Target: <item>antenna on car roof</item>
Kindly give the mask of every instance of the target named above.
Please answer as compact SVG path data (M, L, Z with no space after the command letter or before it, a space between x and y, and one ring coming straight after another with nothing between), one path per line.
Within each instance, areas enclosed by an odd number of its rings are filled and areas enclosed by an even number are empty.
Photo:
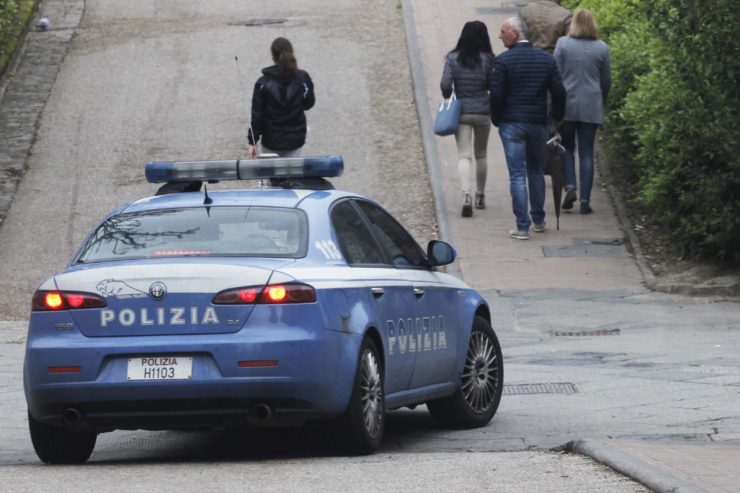
M207 190L207 185L204 184L204 193L205 195L203 204L206 205L211 204L213 201L213 199L209 197Z

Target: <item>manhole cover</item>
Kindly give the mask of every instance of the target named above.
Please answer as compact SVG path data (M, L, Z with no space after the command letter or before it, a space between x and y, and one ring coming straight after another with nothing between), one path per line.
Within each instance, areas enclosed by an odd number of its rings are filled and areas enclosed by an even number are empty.
M286 23L288 19L267 18L262 19L252 19L244 21L241 21L230 23L231 25L252 27L254 26L277 25Z
M503 389L503 395L520 395L543 394L570 394L577 393L577 390L574 384L570 383L536 383L532 384L527 384L505 385Z
M605 257L622 258L629 257L629 253L625 247L623 238L573 238L573 245L546 245L542 246L542 250L545 257Z
M549 331L549 335L559 337L576 337L599 336L620 335L621 330L617 328L615 329L607 329L588 331Z

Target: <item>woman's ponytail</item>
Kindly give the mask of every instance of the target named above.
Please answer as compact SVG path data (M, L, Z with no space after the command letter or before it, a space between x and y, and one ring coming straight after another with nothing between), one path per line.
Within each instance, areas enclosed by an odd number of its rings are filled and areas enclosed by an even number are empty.
M281 69L285 74L294 73L298 70L297 61L293 53L293 47L289 40L285 38L279 37L274 40L271 46L271 51L273 60Z

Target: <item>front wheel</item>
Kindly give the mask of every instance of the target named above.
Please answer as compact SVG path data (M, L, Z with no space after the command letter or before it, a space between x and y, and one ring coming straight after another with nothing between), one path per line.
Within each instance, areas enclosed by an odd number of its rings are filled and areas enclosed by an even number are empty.
M60 427L48 425L34 419L29 411L28 416L29 428L33 446L38 457L47 464L75 464L84 463L90 456L94 448L97 436L96 432L72 432Z
M428 402L427 405L431 414L436 421L445 426L464 429L485 426L493 417L498 407L503 389L503 360L500 345L494 332L490 325L483 317L475 316L463 371L456 391L452 396Z
M351 396L348 406L344 414L335 424L335 429L337 441L343 452L352 455L361 455L372 454L380 447L384 431L385 420L384 377L382 361L376 345L371 339L367 338L362 343Z

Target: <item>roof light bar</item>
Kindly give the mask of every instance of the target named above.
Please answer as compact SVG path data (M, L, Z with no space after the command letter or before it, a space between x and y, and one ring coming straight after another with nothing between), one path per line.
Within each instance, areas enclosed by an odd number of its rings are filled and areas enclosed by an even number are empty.
M146 164L145 171L147 181L151 183L178 182L180 181L241 180L276 178L333 177L342 176L344 166L342 157L338 155L298 158L270 158L235 160L176 162L150 162Z

